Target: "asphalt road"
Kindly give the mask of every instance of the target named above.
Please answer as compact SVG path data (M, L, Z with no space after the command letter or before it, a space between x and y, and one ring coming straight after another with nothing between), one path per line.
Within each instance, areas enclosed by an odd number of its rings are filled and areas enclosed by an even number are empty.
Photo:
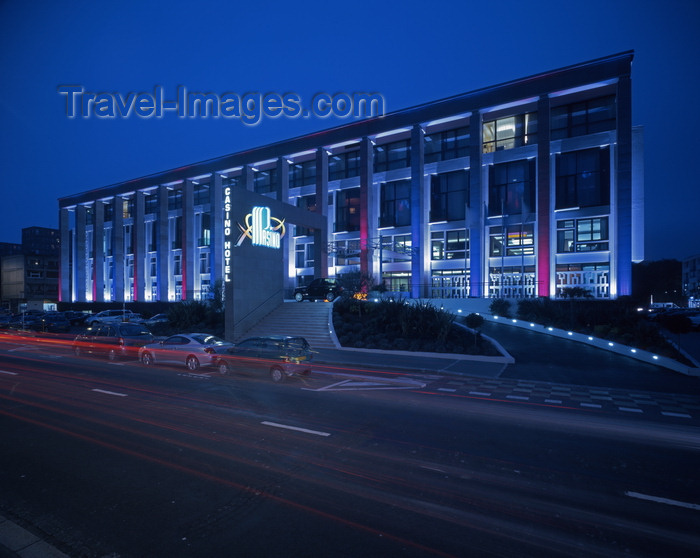
M322 367L309 379L275 386L266 379L230 377L71 357L69 350L6 342L0 345L0 514L28 528L70 556L286 556L694 556L700 546L700 421L695 415L635 413L561 396L556 403L524 393L518 383L489 380L502 393L488 393L465 382L424 373L390 374Z

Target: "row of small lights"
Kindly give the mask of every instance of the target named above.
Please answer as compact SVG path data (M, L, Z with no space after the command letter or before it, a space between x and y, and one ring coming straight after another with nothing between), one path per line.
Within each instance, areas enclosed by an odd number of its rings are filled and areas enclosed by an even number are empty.
M633 348L629 348L631 353L637 353L637 349ZM588 336L588 341L593 341L596 339L592 336ZM573 336L574 332L570 331L566 331L569 336ZM660 358L656 355L652 355L653 360L657 360ZM614 342L608 342L609 347L614 347ZM500 317L494 314L493 318L497 321ZM518 319L511 319L512 323L518 323ZM536 323L529 323L530 327L536 327ZM545 328L549 331L554 331L554 328L550 327ZM458 309L458 313L462 313L462 309ZM475 314L480 315L479 312Z

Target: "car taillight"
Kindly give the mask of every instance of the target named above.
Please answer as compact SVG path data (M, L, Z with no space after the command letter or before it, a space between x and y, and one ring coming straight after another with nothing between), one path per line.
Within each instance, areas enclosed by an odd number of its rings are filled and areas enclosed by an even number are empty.
M215 349L210 347L208 347L204 349L204 353L205 352L209 354L215 354Z
M120 337L118 340L118 344L122 346L124 345L124 339Z

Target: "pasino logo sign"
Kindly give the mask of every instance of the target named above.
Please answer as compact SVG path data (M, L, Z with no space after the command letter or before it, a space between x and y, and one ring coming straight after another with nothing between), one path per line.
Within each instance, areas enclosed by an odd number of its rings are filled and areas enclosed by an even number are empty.
M272 216L269 207L257 206L251 210L253 211L245 216L245 226L237 223L241 233L235 246L241 246L247 237L251 240L252 245L276 249L281 248L281 238L285 236L286 228L284 221Z

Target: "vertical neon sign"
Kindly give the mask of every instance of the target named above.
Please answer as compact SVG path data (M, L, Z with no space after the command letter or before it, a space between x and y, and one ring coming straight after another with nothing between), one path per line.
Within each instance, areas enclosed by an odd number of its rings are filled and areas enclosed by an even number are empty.
M226 186L223 191L224 195L224 246L223 259L224 263L223 276L224 283L231 282L230 272L231 274L231 249L232 245L231 236L232 231L231 208L231 186Z

